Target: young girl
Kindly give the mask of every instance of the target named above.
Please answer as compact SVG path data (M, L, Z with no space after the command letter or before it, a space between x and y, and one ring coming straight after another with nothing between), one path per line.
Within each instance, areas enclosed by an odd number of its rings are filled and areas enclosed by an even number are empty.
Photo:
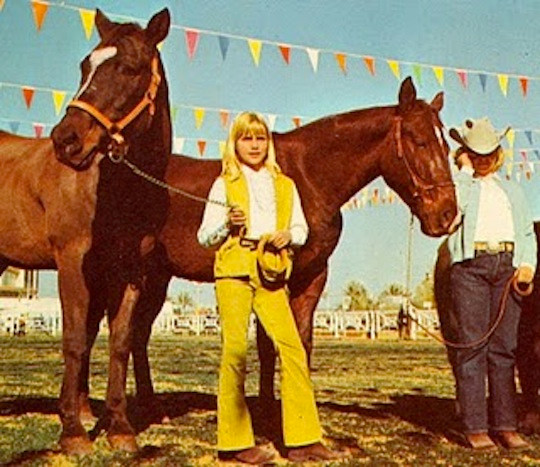
M505 132L498 133L487 119L468 119L460 130L450 129L450 135L462 145L457 152L457 162L460 171L455 178L459 206L464 219L457 230L449 236L448 242L452 263L450 275L453 304L459 326L458 333L459 341L463 343L479 342L486 335L498 317L501 297L507 283L515 276L517 283L531 283L536 265L536 244L532 221L524 194L518 184L499 177L496 172L502 165L504 154L500 144ZM454 365L458 401L467 442L474 449L495 449L494 440L510 450L529 446L517 432L514 373L518 326L520 315L520 298L513 292L508 295L503 317L491 336L473 347L456 350ZM486 399L486 381L489 388L489 403Z
M215 287L222 332L222 354L219 378L218 401L218 448L220 457L251 464L264 463L272 458L273 454L255 445L251 421L245 399L244 386L246 369L247 335L250 312L254 312L277 348L281 363L281 392L284 441L289 450L288 458L295 461L335 459L339 456L321 444L322 435L305 353L289 306L285 280L268 286L261 279L256 255L261 237L278 253L290 246L301 246L306 242L308 229L296 187L291 179L282 174L276 160L272 137L262 117L254 113L247 112L239 115L232 124L222 160L222 174L214 183L209 194L209 199L226 203L229 209L213 203L207 204L198 234L198 241L206 247L219 246L214 264Z

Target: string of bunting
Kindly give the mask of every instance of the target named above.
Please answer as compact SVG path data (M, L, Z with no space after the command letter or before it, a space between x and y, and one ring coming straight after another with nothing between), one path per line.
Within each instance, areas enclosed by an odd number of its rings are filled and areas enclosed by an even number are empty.
M317 73L320 54L329 54L333 56L339 68L343 74L348 74L349 58L357 59L363 62L368 73L375 77L377 73L377 62L384 62L395 77L401 81L401 69L404 65L411 67L416 81L421 84L425 70L430 70L439 85L443 87L447 73L453 73L458 79L464 89L469 89L471 75L476 75L483 91L486 92L488 77L495 78L502 94L507 97L510 81L516 81L523 97L527 96L531 82L538 81L540 77L504 72L497 72L460 68L399 60L371 55L346 52L300 45L287 44L279 42L194 28L173 24L170 28L184 31L187 56L192 60L196 55L201 36L216 36L222 59L226 59L231 40L237 40L246 42L255 66L259 66L261 58L263 46L271 46L278 49L285 64L290 65L294 49L302 51L308 56L313 72ZM87 41L91 38L94 28L95 11L67 4L66 2L56 3L43 0L29 0L31 6L35 24L38 31L42 29L50 6L68 9L78 12L82 27ZM140 18L111 14L111 16L120 20L142 22L146 21ZM0 5L0 12L4 6L5 0L1 0Z

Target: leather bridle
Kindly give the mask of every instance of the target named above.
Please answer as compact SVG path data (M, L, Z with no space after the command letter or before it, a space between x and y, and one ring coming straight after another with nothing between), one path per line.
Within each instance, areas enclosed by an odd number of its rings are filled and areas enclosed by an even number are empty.
M118 162L122 161L128 150L128 146L122 133L124 129L148 107L149 116L153 116L155 112L155 100L161 80L158 67L158 59L155 55L151 63L151 70L152 74L149 86L143 97L135 107L125 116L119 120L113 121L90 103L77 99L71 101L67 106L82 110L90 115L106 129L111 141L107 149L107 154L113 162Z

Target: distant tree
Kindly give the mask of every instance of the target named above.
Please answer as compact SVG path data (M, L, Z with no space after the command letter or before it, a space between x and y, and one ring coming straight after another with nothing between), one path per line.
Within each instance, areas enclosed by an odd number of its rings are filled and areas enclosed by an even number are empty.
M377 303L370 296L369 292L366 288L361 282L352 280L347 284L344 290L344 297L348 297L347 302L347 310L360 310L373 309Z
M184 313L193 311L195 306L195 302L193 298L191 293L186 291L180 291L173 301L175 306L175 311L179 313Z
M432 273L426 273L424 278L416 288L413 295L412 302L414 306L419 307L423 307L424 303L429 302L433 305L435 303L434 294L434 279Z
M403 285L398 283L392 283L387 285L384 289L379 295L378 299L380 307L386 309L394 309L398 307L402 303L403 297L406 297L410 295L409 293Z

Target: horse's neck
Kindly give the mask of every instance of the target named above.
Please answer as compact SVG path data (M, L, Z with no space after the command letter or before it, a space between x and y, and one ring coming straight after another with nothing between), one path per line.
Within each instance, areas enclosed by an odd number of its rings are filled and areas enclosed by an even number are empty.
M323 207L335 212L357 192L381 174L380 160L391 148L393 140L390 136L392 125L393 108L387 107L358 111L327 118L288 133L276 136L276 146L280 164L295 180L308 196L318 199Z

